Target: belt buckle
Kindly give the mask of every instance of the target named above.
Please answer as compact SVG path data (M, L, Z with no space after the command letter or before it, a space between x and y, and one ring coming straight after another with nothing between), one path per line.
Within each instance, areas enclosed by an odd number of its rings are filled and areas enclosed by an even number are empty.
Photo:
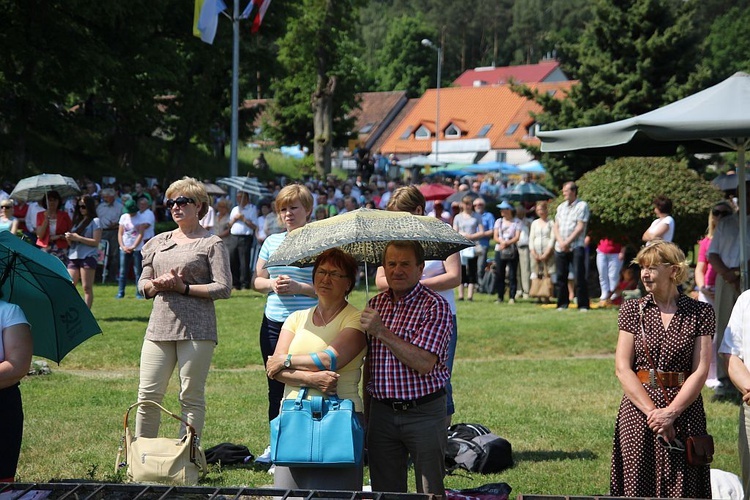
M391 403L392 409L395 411L406 411L412 408L412 403L408 401L396 401Z
M685 378L685 372L679 372L678 374L677 381L679 387L680 385L680 387L684 384Z
M656 374L654 369L649 369L649 383L652 387L656 387L657 386L656 379Z

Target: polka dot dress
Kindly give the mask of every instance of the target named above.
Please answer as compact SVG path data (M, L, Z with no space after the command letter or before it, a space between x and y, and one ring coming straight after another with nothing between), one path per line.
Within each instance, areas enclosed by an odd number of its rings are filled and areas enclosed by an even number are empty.
M611 470L611 496L635 497L711 498L710 473L709 466L691 466L687 464L685 452L666 451L656 440L656 436L647 425L646 416L623 395L616 422ZM618 321L620 330L632 333L635 338L635 370L650 370L650 364L643 348L640 318L640 305L644 304L644 323L649 352L658 370L676 372L691 372L694 345L697 337L714 333L714 313L711 306L680 295L677 301L678 309L665 332L659 310L650 294L642 299L626 301L621 308ZM676 437L684 444L688 436L706 434L706 420L702 399L700 395L675 421ZM643 386L657 407L664 409L667 405L660 387ZM666 388L670 400L674 399L680 388Z

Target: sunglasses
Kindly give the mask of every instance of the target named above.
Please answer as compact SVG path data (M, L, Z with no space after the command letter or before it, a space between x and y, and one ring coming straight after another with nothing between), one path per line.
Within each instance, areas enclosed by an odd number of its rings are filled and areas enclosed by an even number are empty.
M11 206L0 206L1 209L10 209L13 207Z
M731 215L731 212L726 210L717 209L713 209L711 213L712 213L713 216L722 217L722 216Z
M188 204L194 204L196 200L183 196L181 196L175 199L166 199L165 205L168 209L172 209L176 205L181 208Z
M657 440L660 445L667 450L671 452L685 452L685 447L683 443L679 439L675 438L673 441L669 442L660 435L657 436Z

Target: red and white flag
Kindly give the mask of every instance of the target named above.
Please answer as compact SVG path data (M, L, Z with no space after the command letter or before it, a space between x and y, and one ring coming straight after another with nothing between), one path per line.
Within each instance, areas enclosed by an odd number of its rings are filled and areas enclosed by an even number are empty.
M253 0L253 2L256 6L260 6L253 21L251 28L251 33L257 33L259 29L262 22L264 16L268 7L272 0Z

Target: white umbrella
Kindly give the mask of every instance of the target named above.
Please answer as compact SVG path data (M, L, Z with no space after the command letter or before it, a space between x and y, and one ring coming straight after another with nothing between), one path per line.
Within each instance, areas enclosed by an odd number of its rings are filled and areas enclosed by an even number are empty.
M258 198L269 197L273 194L261 183L255 177L235 176L231 177L221 178L217 180L217 184L220 184L237 189L250 195Z
M11 198L26 201L37 201L42 199L48 191L57 191L60 195L62 199L79 194L80 190L76 182L72 178L58 174L40 174L38 175L26 178L20 180L10 195Z
M536 135L542 142L541 151L548 152L578 151L586 154L606 156L656 156L673 155L680 146L693 153L737 151L737 178L742 179L746 176L745 153L750 143L750 75L739 72L722 82L690 96L644 114L616 122L595 126L564 130L540 132ZM742 182L738 184L740 242L747 242L746 185ZM748 288L747 258L745 244L740 244L741 281L743 290Z

